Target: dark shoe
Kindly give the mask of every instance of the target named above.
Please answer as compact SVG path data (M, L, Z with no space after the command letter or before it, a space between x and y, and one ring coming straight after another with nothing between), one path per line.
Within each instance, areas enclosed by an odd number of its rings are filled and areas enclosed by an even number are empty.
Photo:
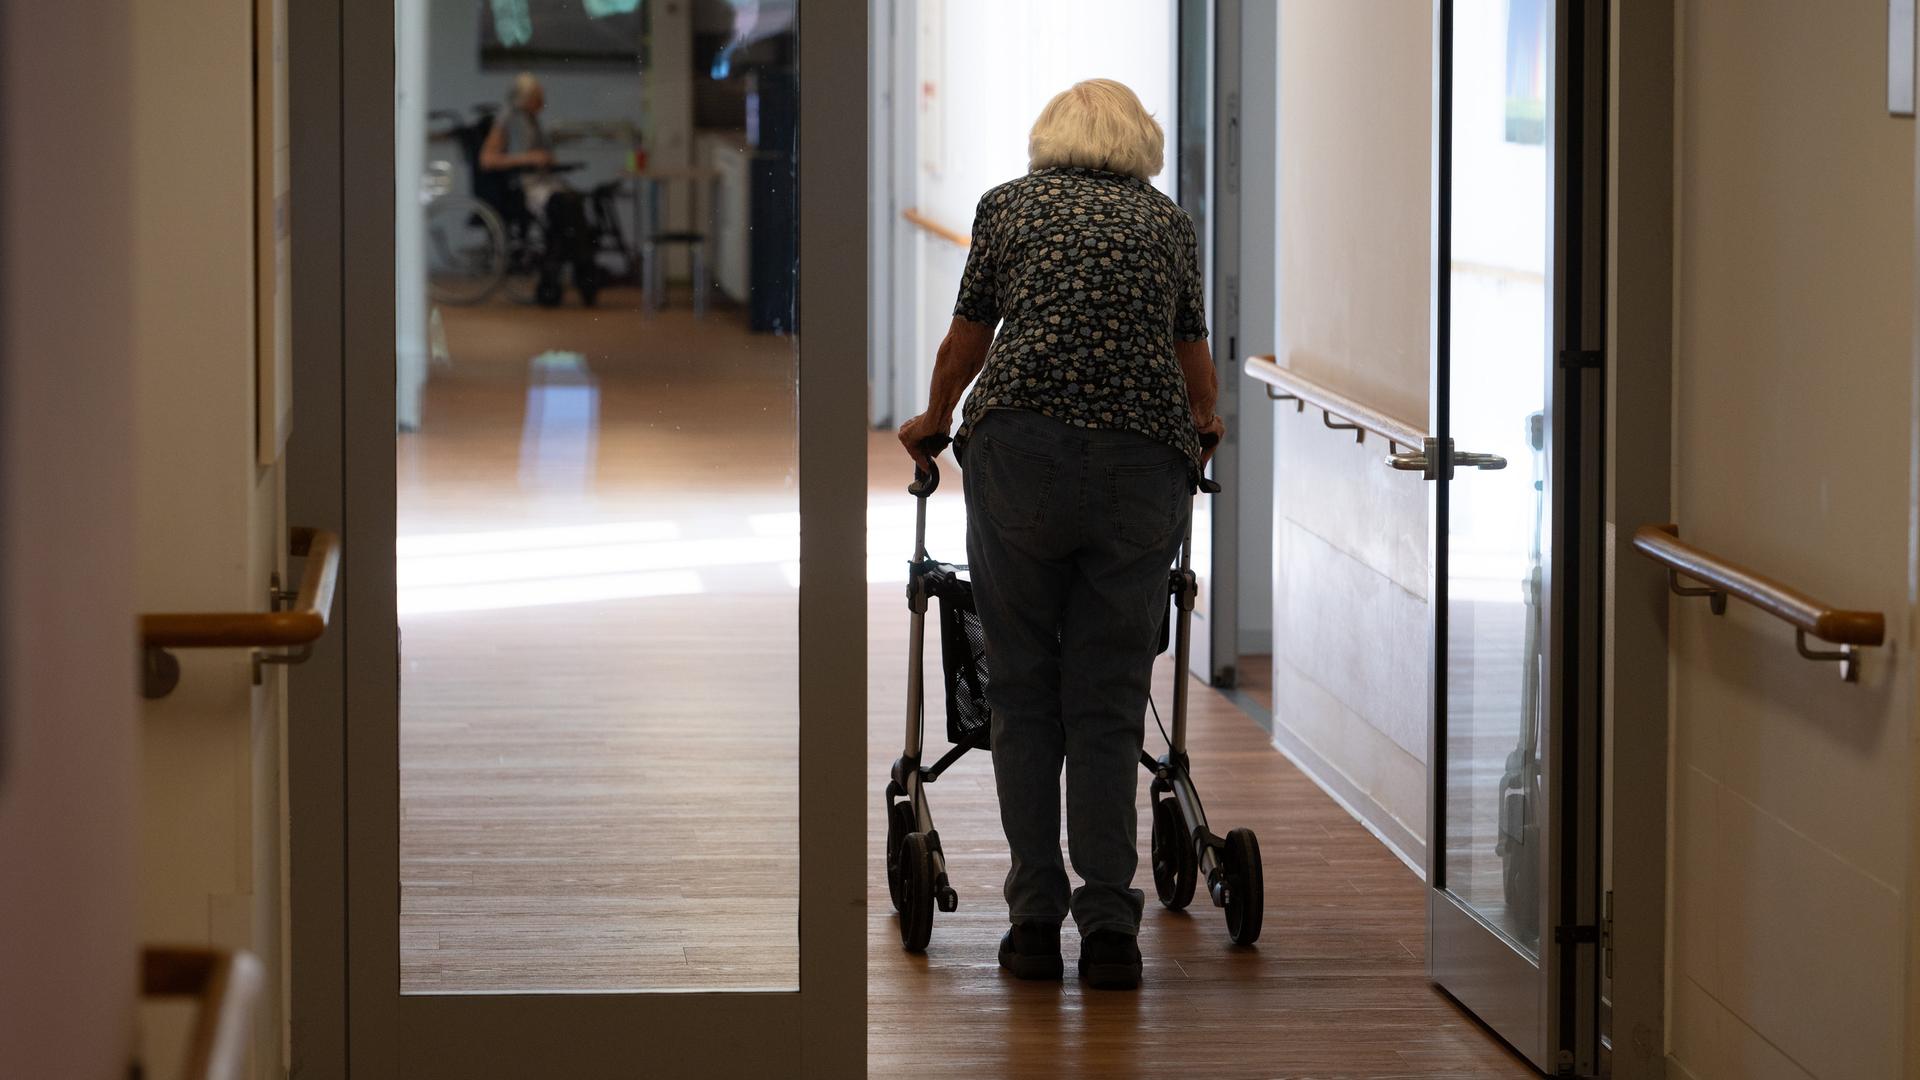
M1142 959L1135 936L1109 930L1097 930L1083 938L1079 961L1080 977L1096 989L1129 990L1139 987L1142 974Z
M999 948L999 964L1022 980L1060 980L1064 973L1059 941L1059 924L1015 923L1002 939Z

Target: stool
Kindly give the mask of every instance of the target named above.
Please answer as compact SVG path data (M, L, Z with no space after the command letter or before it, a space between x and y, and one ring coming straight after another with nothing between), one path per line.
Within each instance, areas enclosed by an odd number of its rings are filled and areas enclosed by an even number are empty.
M704 316L707 308L709 281L706 265L707 235L699 232L661 232L644 238L640 243L643 274L643 289L646 309L649 313L658 311L665 303L664 274L661 267L660 250L662 245L683 245L689 251L693 281L693 311L696 316Z

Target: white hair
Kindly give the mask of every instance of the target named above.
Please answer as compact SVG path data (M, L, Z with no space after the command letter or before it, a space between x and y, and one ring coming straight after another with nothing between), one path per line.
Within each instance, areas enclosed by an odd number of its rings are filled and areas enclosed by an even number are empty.
M1161 172L1164 164L1164 130L1129 87L1112 79L1083 80L1050 99L1031 129L1029 140L1029 169L1071 166L1097 169L1147 179Z
M508 98L509 104L514 107L521 107L533 92L541 90L541 84L537 77L530 72L520 72L514 79L510 87Z

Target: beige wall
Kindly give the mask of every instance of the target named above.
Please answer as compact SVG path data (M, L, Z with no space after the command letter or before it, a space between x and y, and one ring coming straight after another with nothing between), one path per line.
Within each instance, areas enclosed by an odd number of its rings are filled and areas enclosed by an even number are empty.
M253 5L229 0L136 5L134 16L135 232L130 254L134 275L138 557L135 597L141 610L262 611L284 533L280 468L256 465ZM254 951L268 966L270 992L260 1011L255 1075L278 1075L281 1062L281 671L269 667L264 686L254 687L245 650L182 651L183 679L173 695L144 707L143 732L140 931L147 940L212 944ZM176 1014L150 1016L145 1034L155 1062L173 1061L179 1032Z
M1432 9L1428 0L1284 0L1280 11L1279 362L1424 429L1428 405L1430 281ZM1414 475L1384 469L1385 445L1325 430L1318 414L1280 404L1275 420L1274 720L1276 742L1416 864L1424 863L1427 721L1427 487Z
M76 0L65 4L0 4L0 1071L9 1076L101 1080L125 1076L133 1045L137 952L134 903L137 726L132 628L132 477L129 276L124 259L131 217L127 5L117 0Z
M1887 612L1891 644L1870 652L1860 685L1842 685L1832 667L1798 659L1789 628L1738 604L1718 619L1701 603L1676 603L1673 615L1672 929L1669 1046L1680 1073L1699 1077L1898 1076L1903 1052L1913 686L1908 674L1914 402L1914 125L1885 115L1885 4L1878 0L1689 2L1680 6L1674 476L1676 516L1687 539L1837 603Z

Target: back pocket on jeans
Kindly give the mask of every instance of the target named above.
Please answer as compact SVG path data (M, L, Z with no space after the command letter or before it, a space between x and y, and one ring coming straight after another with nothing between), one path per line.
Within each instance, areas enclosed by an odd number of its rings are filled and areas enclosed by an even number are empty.
M1125 544L1143 551L1168 548L1173 543L1183 504L1188 497L1186 464L1183 460L1149 465L1111 465L1106 468L1110 526L1115 537Z
M975 437L977 446L968 453L968 466L976 469L975 482L980 486L982 509L999 530L1011 532L1036 529L1044 523L1057 471L1057 462L1051 456L1010 446L994 440L990 434L982 434Z

